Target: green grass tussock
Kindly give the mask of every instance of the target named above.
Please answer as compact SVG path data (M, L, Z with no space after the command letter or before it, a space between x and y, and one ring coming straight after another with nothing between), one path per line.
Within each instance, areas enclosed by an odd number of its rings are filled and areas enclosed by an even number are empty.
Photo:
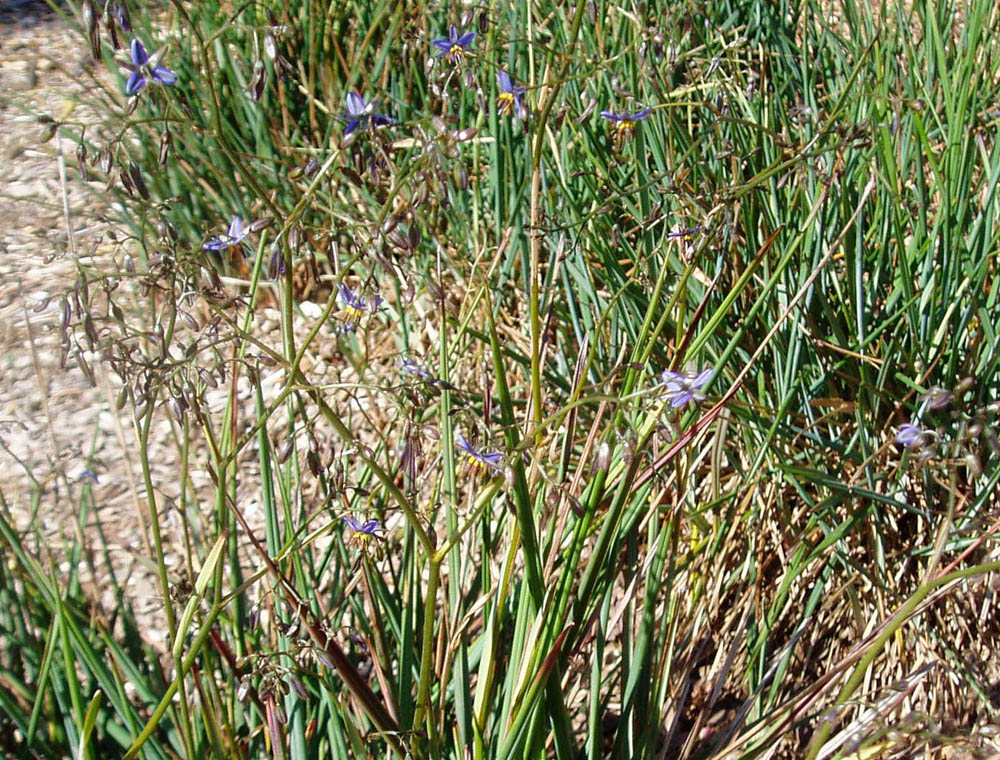
M103 483L37 474L30 506L0 499L0 683L0 747L44 757L717 759L989 756L999 674L993 661L998 402L996 332L1000 87L995 4L809 2L408 4L388 0L230 4L198 1L131 10L128 33L110 6L93 10L99 58L90 73L101 123L58 125L79 146L80 171L117 200L111 231L99 242L114 266L85 263L64 307L63 350L91 375L94 355L126 422L145 569L160 599L153 615L139 612L102 517ZM16 516L57 503L73 520L58 546ZM156 55L145 69L126 50L133 35ZM149 80L126 98L130 60Z

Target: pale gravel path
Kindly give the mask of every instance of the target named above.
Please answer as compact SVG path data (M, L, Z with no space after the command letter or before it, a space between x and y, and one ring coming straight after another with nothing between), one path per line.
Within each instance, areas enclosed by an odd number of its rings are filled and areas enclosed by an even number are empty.
M103 529L120 582L127 586L141 616L161 609L150 575L139 558L143 550L128 464L118 432L123 429L128 447L128 418L113 413L104 386L92 387L71 357L63 369L60 345L60 298L76 279L77 256L88 256L104 227L95 213L104 206L100 183L87 188L77 178L74 143L56 138L42 143L45 126L37 121L39 113L58 117L73 108L73 97L84 89L77 79L87 64L88 52L76 32L39 2L21 0L0 4L0 443L0 491L27 543L34 549L38 535L28 526L40 528L40 549L49 548L56 563L64 539L76 540L80 474L91 468L100 480L94 487L94 511L87 516L84 531L91 539L98 524ZM80 569L95 599L113 604L105 585L94 579L106 571L94 566ZM43 485L35 522L32 526L32 478ZM68 240L64 190L76 244L75 254ZM66 158L63 183L57 157L60 147ZM86 110L77 104L72 118L87 118ZM99 381L105 371L94 361Z

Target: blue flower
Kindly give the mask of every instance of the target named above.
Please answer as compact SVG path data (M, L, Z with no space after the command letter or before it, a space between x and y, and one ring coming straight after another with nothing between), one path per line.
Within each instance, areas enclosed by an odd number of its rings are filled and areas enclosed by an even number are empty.
M341 282L338 287L340 296L345 304L344 312L341 317L344 332L355 330L363 316L367 313L376 313L383 302L382 297L374 296L369 299L358 296L345 284Z
M503 455L498 452L484 452L471 445L463 435L459 434L456 439L458 448L465 452L467 463L475 469L481 472L485 472L489 469L499 472L502 468Z
M905 423L899 427L897 434L895 438L896 443L908 448L918 447L924 443L926 434L918 425L911 423Z
M497 99L498 110L504 115L509 115L513 112L520 116L523 112L523 108L520 95L524 93L526 88L514 85L509 75L506 71L502 70L497 73L497 78L500 89L500 93Z
M238 216L233 216L226 235L222 235L211 239L203 245L203 250L208 250L220 252L227 252L235 250L243 250L245 239L250 231L249 227L245 227L242 219Z
M363 545L372 537L378 537L378 532L380 525L379 520L369 520L362 524L353 517L348 515L343 517L343 520L352 531L350 539L351 542Z
M129 68L133 71L127 80L125 93L129 96L135 95L144 88L150 79L162 85L174 85L177 80L177 74L153 61L147 53L143 45L138 38L133 38L130 47L132 64Z
M128 12L122 4L115 2L112 7L113 14L116 21L120 28L126 32L131 32L131 26Z
M668 238L687 238L692 237L701 229L699 225L682 230L669 232L666 236Z
M435 57L445 57L453 65L461 65L464 59L467 48L471 45L475 38L475 32L468 32L459 36L455 25L450 25L448 31L448 38L433 39L432 44L440 50Z
M430 378L430 374L423 365L420 364L410 357L404 357L400 359L400 366L401 370L409 374L415 375L419 378L424 379Z
M713 375L713 369L707 369L697 374L692 371L681 373L670 370L664 370L660 376L666 389L664 396L670 403L671 408L677 409L693 401L700 402L706 398L705 394L700 391L711 379Z
M608 110L604 110L599 113L601 117L612 122L612 135L615 142L620 144L634 135L637 123L648 119L651 113L651 109L645 109L631 114L617 114Z
M348 135L360 127L364 130L372 126L390 125L394 123L393 118L374 112L374 101L366 103L358 93L351 91L345 97L346 112L339 117L347 122L343 134Z

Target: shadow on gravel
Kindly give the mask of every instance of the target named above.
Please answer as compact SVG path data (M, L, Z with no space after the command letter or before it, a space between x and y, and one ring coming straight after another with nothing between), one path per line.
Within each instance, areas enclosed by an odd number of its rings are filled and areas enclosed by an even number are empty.
M57 17L49 5L39 0L0 0L0 26L19 26L23 28L29 28L35 25L53 20Z

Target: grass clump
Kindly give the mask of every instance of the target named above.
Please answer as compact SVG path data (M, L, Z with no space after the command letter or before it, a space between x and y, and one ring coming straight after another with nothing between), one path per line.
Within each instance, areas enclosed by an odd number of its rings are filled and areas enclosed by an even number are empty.
M956 745L986 753L996 674L983 648L995 633L986 581L996 570L996 465L995 234L1000 157L996 144L996 8L984 1L962 9L741 2L656 6L585 2L484 6L459 16L446 6L369 3L219 6L198 1L123 19L109 5L94 46L109 65L129 26L159 57L130 56L132 70L94 94L106 123L60 127L80 141L83 173L102 171L122 202L111 267L84 266L64 308L64 351L98 381L86 353L100 354L130 421L145 558L163 608L141 620L117 570L91 483L62 481L58 493L75 499L79 529L62 550L43 546L4 500L0 530L10 558L0 584L8 745L50 756L243 757L701 758L907 756ZM111 604L89 596L75 569L85 554ZM71 557L69 583L54 571L61 554ZM37 480L38 507L57 493ZM176 467L165 481L157 456Z

